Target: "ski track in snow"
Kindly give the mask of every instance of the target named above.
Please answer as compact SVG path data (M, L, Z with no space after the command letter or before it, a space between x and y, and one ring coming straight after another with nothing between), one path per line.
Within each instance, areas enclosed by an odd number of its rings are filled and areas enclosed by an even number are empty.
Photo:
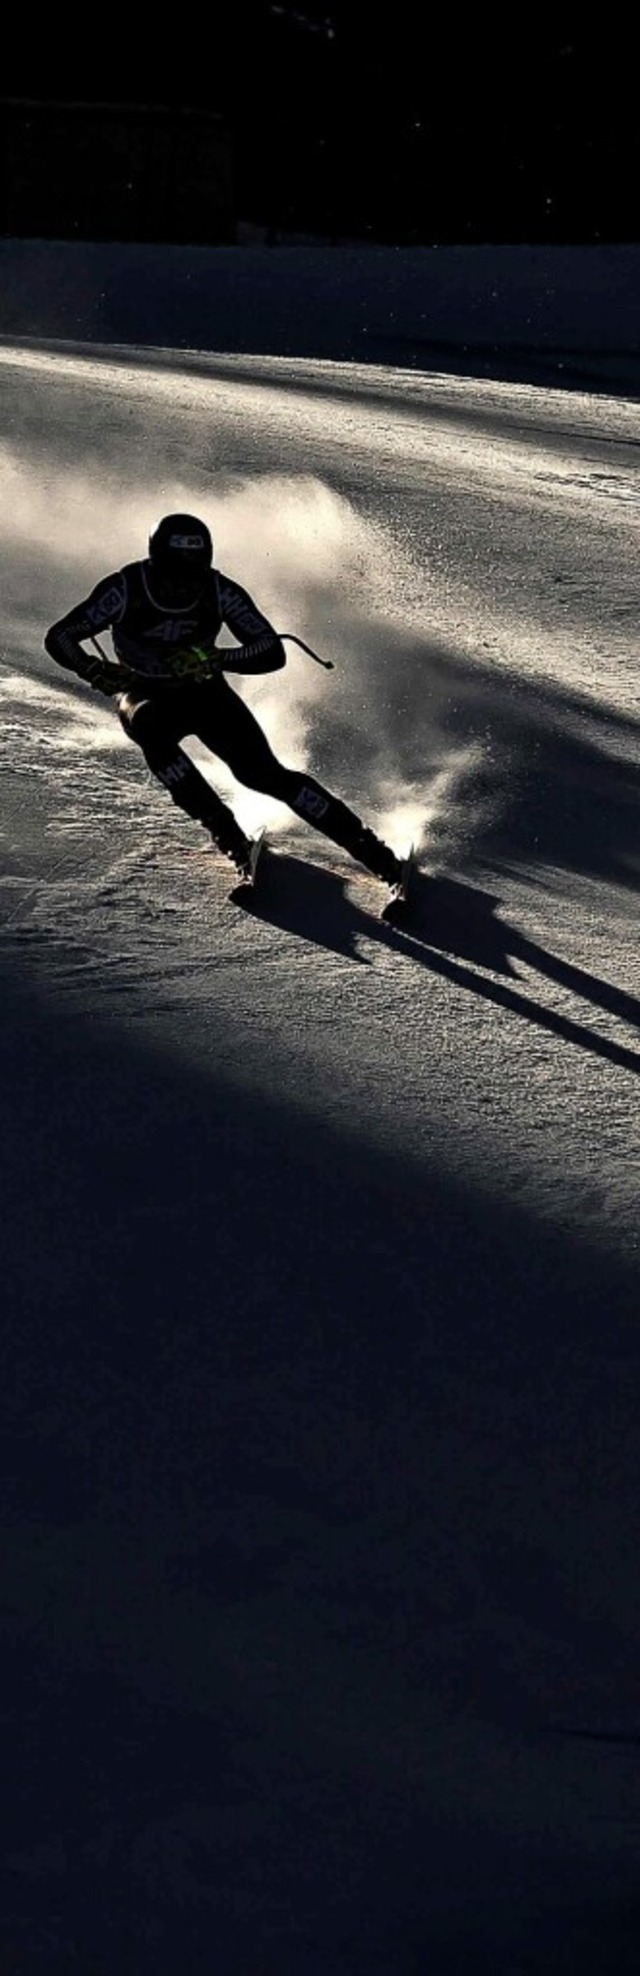
M80 1785L53 1786L55 1735L40 1727L45 1756L40 1811L25 1787L11 1839L7 1938L37 1954L92 1951L92 1901L114 1956L138 1943L136 1970L168 1966L185 1912L193 1930L193 1969L408 1974L421 1947L466 1943L474 1968L491 1939L495 1972L549 1969L563 1904L634 1897L640 1777L625 1751L607 1761L571 1730L637 1727L634 1542L637 1456L638 886L637 408L625 401L334 364L17 350L0 354L13 394L0 443L10 499L0 525L9 578L0 682L5 793L2 837L1 939L9 1003L4 1038L10 1290L9 1419L17 1447L16 1526L8 1549L15 1638L37 1657L54 1640L51 1678L64 1716L67 1683L81 1677L90 1745L102 1709L119 1721L134 1697L151 1724L157 1709L165 1784L133 1708L135 1766L156 1780L145 1789L106 1758L89 1812ZM410 925L380 921L381 887L281 809L209 771L248 827L272 832L263 881L247 910L231 901L223 863L150 782L109 708L53 669L41 649L43 629L106 569L142 552L155 513L184 505L210 517L220 564L246 583L282 630L296 632L337 663L332 680L292 651L285 675L242 686L279 753L306 763L403 848L416 835L427 875ZM165 1712L224 1738L187 1774ZM39 1492L58 1444L76 1482Z

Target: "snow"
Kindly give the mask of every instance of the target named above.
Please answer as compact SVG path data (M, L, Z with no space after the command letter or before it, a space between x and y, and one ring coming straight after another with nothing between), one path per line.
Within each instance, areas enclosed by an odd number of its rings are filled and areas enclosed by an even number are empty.
M103 344L124 344L398 364L463 373L551 376L559 383L589 382L594 389L637 390L640 373L639 286L640 244L626 242L572 247L538 244L384 248L353 243L334 248L319 241L264 247L242 227L243 246L221 248L78 243L67 241L0 241L0 333L11 337L38 336Z
M445 250L428 261L447 364L423 366L396 253L357 257L306 252L195 255L192 312L169 306L177 253L3 243L3 564L2 1062L5 1328L4 1690L9 1711L3 1953L21 1969L234 1976L412 1976L419 1970L525 1976L635 1971L638 1957L637 1438L638 959L637 406L630 362L640 249L553 250L555 298L537 310L538 343L523 353L524 270L533 295L542 250L495 250L505 341L464 361L491 250ZM273 846L260 890L243 910L230 900L227 873L145 772L108 706L53 667L41 648L44 628L119 560L142 554L155 515L181 505L207 513L220 559L279 625L336 662L330 675L291 645L286 673L240 685L284 759L308 766L402 848L417 835L425 874L411 927L383 924L377 883L285 810L207 770L251 829L267 821ZM362 313L393 279L405 351L357 346L356 275ZM558 349L571 346L573 386L558 379ZM217 343L203 291L221 296Z

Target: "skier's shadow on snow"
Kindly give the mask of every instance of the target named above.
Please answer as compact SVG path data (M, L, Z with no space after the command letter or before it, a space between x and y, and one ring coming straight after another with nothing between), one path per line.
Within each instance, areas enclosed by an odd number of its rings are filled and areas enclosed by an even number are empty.
M542 1004L509 984L520 979L515 962L521 962L601 1010L636 1028L640 1027L640 1000L548 951L496 917L499 896L457 880L415 874L410 911L401 906L388 908L389 918L378 917L375 907L360 906L351 889L351 880L339 872L295 856L267 852L256 891L237 891L236 899L250 915L316 945L326 947L360 965L371 964L357 945L359 938L374 939L484 999L514 1011L536 1025L625 1068L640 1072L640 1051L635 1051ZM479 968L502 979L489 979Z

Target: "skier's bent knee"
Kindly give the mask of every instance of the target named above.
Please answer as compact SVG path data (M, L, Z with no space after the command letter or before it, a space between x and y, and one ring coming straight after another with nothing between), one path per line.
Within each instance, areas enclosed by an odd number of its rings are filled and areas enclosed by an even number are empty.
M151 701L134 701L126 694L119 704L119 718L127 736L144 749L158 739L158 719L157 710Z

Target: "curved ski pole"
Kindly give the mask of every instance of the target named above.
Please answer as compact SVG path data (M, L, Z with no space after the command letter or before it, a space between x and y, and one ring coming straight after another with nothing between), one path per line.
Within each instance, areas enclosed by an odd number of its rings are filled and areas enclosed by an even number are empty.
M330 660L323 658L319 655L307 644L295 634L291 634L277 633L282 642L294 642L306 653L320 665L327 669L334 669L334 662Z
M278 633L277 636L284 642L292 642L297 644L304 652L325 669L335 669L334 662L319 655L303 640L295 634ZM96 637L91 635L90 641L104 661L109 663L108 655L100 645ZM209 656L201 648L193 647L193 652L199 660L203 660Z

